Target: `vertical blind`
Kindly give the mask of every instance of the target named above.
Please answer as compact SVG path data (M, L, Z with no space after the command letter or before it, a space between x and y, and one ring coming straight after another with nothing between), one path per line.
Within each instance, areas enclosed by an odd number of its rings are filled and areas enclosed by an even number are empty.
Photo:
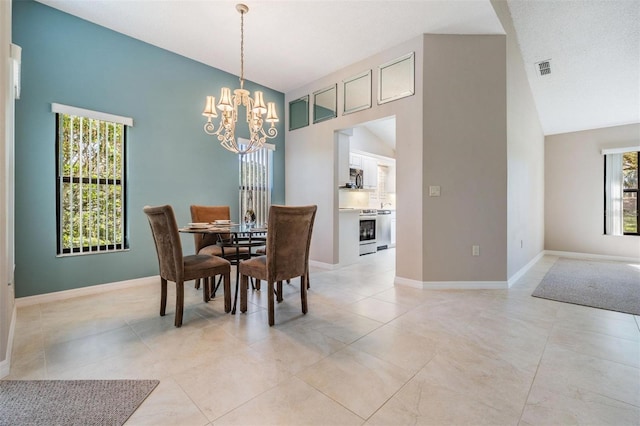
M268 216L268 212L271 204L272 178L272 170L273 152L276 146L269 144L265 144L263 148L252 153L239 156L240 170L240 181L239 200L240 212L245 217L248 210L252 210L255 214L255 224L259 226L266 225Z
M57 204L58 230L58 254L94 253L114 251L126 248L125 183L125 127L123 123L95 118L96 114L103 118L114 119L119 117L106 114L76 109L71 107L61 108L52 107L53 112L57 112L57 160L58 192Z

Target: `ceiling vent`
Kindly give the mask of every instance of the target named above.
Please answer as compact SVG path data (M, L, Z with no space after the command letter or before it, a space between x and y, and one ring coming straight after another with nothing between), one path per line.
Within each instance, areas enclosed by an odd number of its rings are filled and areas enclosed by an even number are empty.
M551 74L551 61L550 59L548 60L541 61L535 64L537 76L542 77Z

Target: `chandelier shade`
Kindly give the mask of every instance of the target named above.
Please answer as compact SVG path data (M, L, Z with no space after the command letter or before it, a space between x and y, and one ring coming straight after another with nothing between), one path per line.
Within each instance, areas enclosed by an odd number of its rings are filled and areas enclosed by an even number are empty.
M208 134L216 137L225 149L238 154L244 154L254 152L262 148L267 139L271 139L277 136L278 131L275 125L279 120L274 102L265 103L262 91L255 91L253 98L250 91L244 89L244 14L248 13L249 9L245 4L239 4L235 7L241 15L241 58L240 88L234 90L232 95L231 89L227 87L221 87L218 105L214 96L207 96L204 109L202 115L208 118L203 130ZM248 143L241 145L237 142L235 131L241 106L245 109L249 134ZM217 127L213 120L219 117L218 109L221 116ZM270 124L268 128L264 128L265 122Z

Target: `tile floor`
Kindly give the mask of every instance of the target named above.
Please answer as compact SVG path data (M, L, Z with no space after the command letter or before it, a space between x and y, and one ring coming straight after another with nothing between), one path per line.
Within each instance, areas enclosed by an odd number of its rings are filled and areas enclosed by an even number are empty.
M640 425L640 317L535 298L529 296L557 258L546 255L509 290L423 291L394 285L394 249L362 257L360 263L332 271L312 270L308 315L301 316L298 283L285 287L285 301L276 306L276 327L268 327L265 307L266 291L252 292L248 314L225 315L221 296L204 305L199 291L187 286L184 325L179 330L173 327L173 296L170 292L167 317L158 317L159 289L156 283L58 302L19 308L9 379L73 379L148 378L162 381L126 425L386 425L422 424L443 425L558 425L577 424Z

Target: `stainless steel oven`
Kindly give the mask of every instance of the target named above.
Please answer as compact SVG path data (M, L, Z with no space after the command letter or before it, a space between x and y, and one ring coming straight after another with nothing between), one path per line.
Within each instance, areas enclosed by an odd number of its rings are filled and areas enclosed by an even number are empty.
M359 255L374 253L377 251L376 227L377 219L377 210L373 209L365 209L360 211L359 224Z

